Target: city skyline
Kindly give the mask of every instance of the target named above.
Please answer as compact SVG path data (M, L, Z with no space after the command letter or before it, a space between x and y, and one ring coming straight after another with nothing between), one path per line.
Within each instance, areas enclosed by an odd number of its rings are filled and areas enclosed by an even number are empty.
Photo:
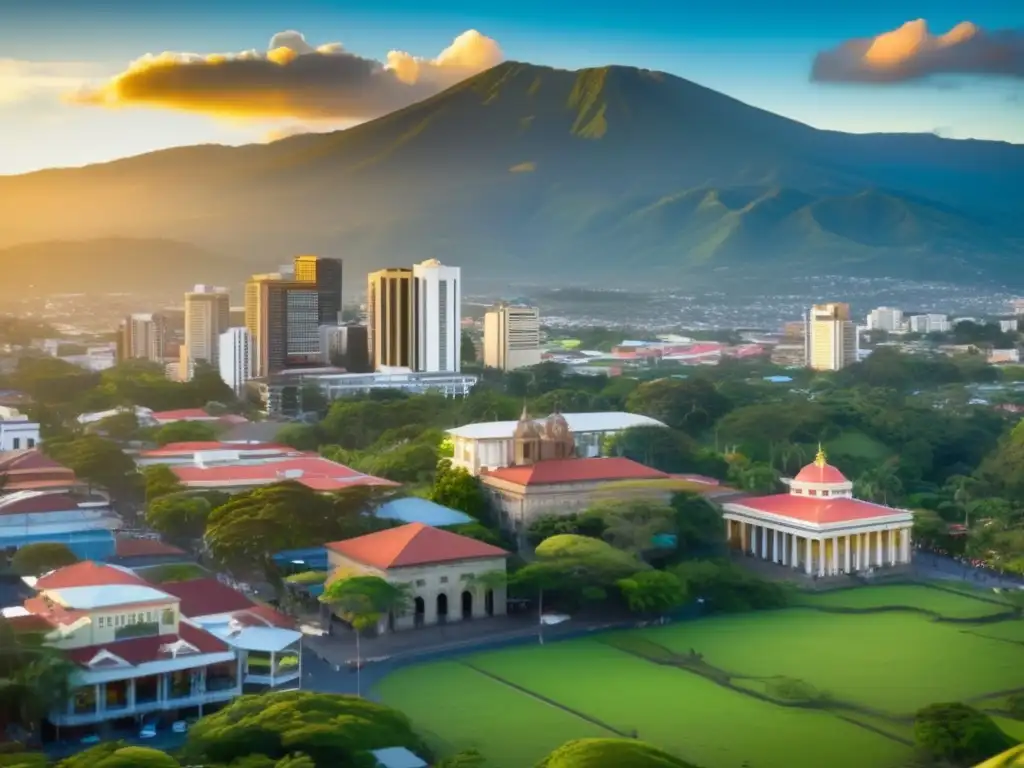
M930 132L957 138L980 138L1024 143L1024 30L1007 2L980 0L968 9L940 0L923 4L864 2L821 10L802 0L788 0L766 9L750 1L731 8L670 9L644 0L625 9L609 3L581 7L573 0L557 10L531 1L518 4L514 12L457 0L421 5L348 3L344 10L313 0L294 3L285 11L267 2L220 3L216 9L194 2L109 3L110 14L94 14L63 0L41 9L24 3L5 11L6 27L0 34L0 137L0 175L97 162L183 144L259 142L297 132L338 130L419 100L506 59L570 69L616 64L666 71L720 91L748 103L818 127L853 132ZM205 77L212 72L227 86L212 92Z

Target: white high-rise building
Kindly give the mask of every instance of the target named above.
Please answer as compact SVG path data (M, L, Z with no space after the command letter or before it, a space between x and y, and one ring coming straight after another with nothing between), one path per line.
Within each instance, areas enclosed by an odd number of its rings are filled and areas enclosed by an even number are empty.
M488 367L509 371L519 368L535 365L541 362L539 310L535 307L503 305L499 305L488 311L484 319L484 364Z
M910 330L915 333L926 333L937 332L944 333L949 331L951 326L947 315L941 314L923 314L911 316L909 323Z
M840 303L830 303L821 305L814 305L806 316L805 349L805 358L807 367L822 371L836 371L858 361L858 335L856 326L850 318L849 304Z
M121 324L119 340L119 360L140 359L162 362L165 354L167 328L165 316L158 313L135 313L127 317Z
M184 340L180 354L179 375L182 380L190 379L194 373L195 362L204 361L216 367L218 363L220 335L226 331L230 322L230 295L226 288L203 285L196 285L192 292L185 293Z
M232 327L219 336L219 370L222 380L237 394L241 393L246 383L252 376L254 360L253 355L253 339L246 327Z
M423 372L459 372L461 368L460 358L461 344L461 301L460 290L461 272L459 267L444 266L435 258L413 266L413 295L415 343L414 369Z
M889 332L899 332L903 327L904 323L902 310L888 307L880 307L871 311L867 317L867 328L870 330L879 330Z

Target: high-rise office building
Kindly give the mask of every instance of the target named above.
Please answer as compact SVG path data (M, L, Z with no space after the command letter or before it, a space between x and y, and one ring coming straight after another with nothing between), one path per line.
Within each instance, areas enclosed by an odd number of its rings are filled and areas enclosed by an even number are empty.
M413 266L413 295L415 310L414 322L416 347L413 369L423 372L459 372L461 368L460 356L461 348L461 301L460 292L461 272L459 267L446 266L436 259L431 259Z
M219 337L219 370L221 378L237 395L241 393L252 374L252 338L247 328L241 327L231 327Z
M413 368L415 364L415 308L413 294L413 270L408 268L391 268L369 273L367 294L368 346L373 368L384 366Z
M316 284L318 298L318 326L339 325L341 321L343 277L343 263L341 259L329 258L307 255L294 258L294 276L297 281Z
M541 363L539 310L535 307L507 305L503 304L494 307L485 314L484 323L484 364L488 367L509 371L519 368L535 365Z
M850 309L848 304L840 303L830 303L812 306L806 317L805 350L806 366L816 370L829 371L839 370L857 361L858 353L858 338L856 325L850 318Z
M262 377L277 373L287 368L318 364L320 359L318 312L318 294L315 286L286 277L279 273L252 275L245 288L245 322L252 339L252 376Z
M141 359L162 362L165 355L167 332L167 321L163 315L156 313L137 313L128 316L119 326L118 347L118 360Z
M871 330L879 330L889 332L897 332L903 329L904 323L902 310L888 307L880 307L871 311L867 317L867 327Z
M219 337L230 325L230 295L226 288L203 285L196 285L193 290L185 294L184 339L180 352L179 377L185 381L192 377L196 363L201 361L217 367L219 358Z
M343 366L348 373L367 373L372 371L369 358L368 331L366 326L352 324L337 326L324 325L320 327L320 345L323 364Z

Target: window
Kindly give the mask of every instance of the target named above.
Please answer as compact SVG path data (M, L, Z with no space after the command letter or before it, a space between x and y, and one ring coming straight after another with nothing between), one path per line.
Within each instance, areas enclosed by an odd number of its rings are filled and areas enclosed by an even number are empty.
M423 587L426 585L426 581L423 579L418 579L414 584L418 587Z
M31 449L35 447L35 442L36 442L34 438L27 438L27 447Z
M441 576L439 580L441 584L448 583L448 577L446 576Z
M14 439L13 437L13 449L17 451L20 447L20 438L15 437Z

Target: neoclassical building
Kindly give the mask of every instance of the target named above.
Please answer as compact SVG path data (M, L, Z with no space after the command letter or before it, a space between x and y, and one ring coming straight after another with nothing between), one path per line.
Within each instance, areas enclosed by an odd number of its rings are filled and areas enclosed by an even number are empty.
M910 511L859 500L853 497L853 484L835 467L828 464L824 451L819 449L816 459L788 482L790 492L758 497L742 498L723 504L728 541L734 549L752 554L761 559L820 577L861 572L911 563L912 554L911 535L913 517Z

